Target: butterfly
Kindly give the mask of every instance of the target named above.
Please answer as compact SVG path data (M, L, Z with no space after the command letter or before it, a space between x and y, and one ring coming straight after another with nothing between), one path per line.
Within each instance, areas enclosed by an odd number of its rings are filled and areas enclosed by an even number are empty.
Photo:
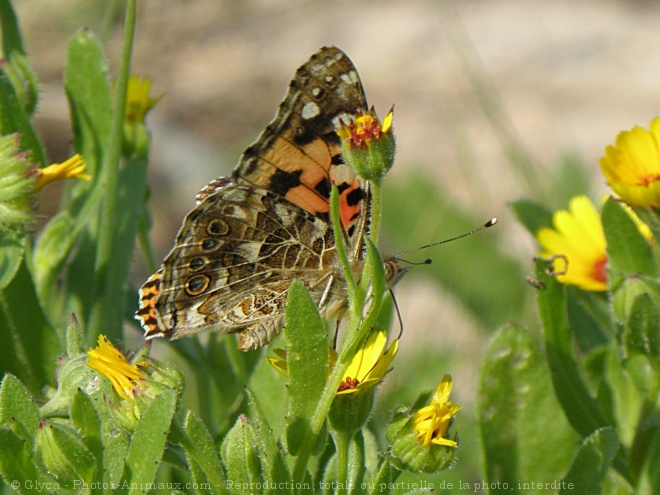
M341 142L335 130L341 121L346 122L360 110L368 109L362 84L353 63L339 48L323 47L298 69L274 118L253 144L245 150L231 176L215 179L197 194L197 205L186 217L176 237L175 244L158 271L147 280L139 291L139 308L135 315L145 330L145 338L164 337L175 339L206 330L238 334L238 348L245 351L259 348L270 342L281 330L288 291L294 279L300 280L310 293L324 319L340 318L347 306L347 291L336 250L336 241L331 224L329 203L332 184L338 187L341 226L354 270L359 273L364 255L364 237L368 230L371 199L369 184L357 176L342 158ZM390 280L397 269L395 264L389 267Z

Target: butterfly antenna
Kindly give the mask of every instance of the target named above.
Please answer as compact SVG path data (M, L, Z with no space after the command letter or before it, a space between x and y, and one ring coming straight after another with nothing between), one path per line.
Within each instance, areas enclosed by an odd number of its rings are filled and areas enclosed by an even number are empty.
M491 227L498 223L498 219L495 217L493 217L484 224L479 227L468 232L451 238L429 244L402 252L397 255L392 257L392 259L399 259L400 261L400 256L414 252L431 247L443 244L457 240L468 236L476 233L480 231ZM428 259L423 262L417 264L430 264L432 260Z

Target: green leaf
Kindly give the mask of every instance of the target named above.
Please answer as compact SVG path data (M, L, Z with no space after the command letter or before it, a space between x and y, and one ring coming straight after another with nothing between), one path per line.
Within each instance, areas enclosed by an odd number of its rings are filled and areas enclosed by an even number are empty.
M240 493L248 495L263 493L263 476L255 432L247 417L241 415L226 436L221 446L222 458L227 470L227 488L231 494Z
M619 275L639 275L658 276L658 271L649 242L644 238L630 215L620 203L610 198L605 204L602 211L602 221L607 244L610 265L609 272Z
M286 378L281 374L265 359L261 359L259 365L250 379L248 393L248 397L254 396L248 400L248 417L254 417L253 410L253 404L265 404L268 406L264 409L260 409L260 413L263 417L263 421L273 429L275 438L281 438L281 431L284 427L284 418L281 411L286 410L287 395L286 388Z
M121 328L124 313L118 309L123 307L126 296L123 288L128 277L130 264L133 258L133 254L139 221L143 212L143 201L147 180L147 162L134 160L127 163L120 173L119 197L117 203L117 228L113 240L114 245L107 276L112 279L111 284L116 288L105 295L105 300L108 308L115 308L109 312L104 324L109 328Z
M9 286L0 292L0 342L5 343L0 348L0 369L13 374L23 382L32 394L38 395L46 384L52 385L55 368L60 350L58 337L44 315L36 295L31 275L24 260Z
M611 394L612 402L610 407L613 418L613 424L617 425L617 431L620 443L627 445L632 445L637 426L640 421L644 393L640 391L627 371L621 358L621 349L615 344L606 349L606 374L602 377L601 388L607 388ZM633 460L629 463L632 469Z
M32 448L31 444L9 429L0 428L0 472L6 483L11 485L18 493L25 495L34 493L33 487L36 480L40 480L40 477L32 461Z
M129 493L144 493L140 487L153 482L155 478L158 466L164 451L167 435L170 429L173 416L176 409L177 396L174 391L164 391L159 393L143 414L138 423L131 441L126 460L126 466L124 477L130 487Z
M101 423L90 398L79 389L75 394L71 405L70 416L73 426L80 434L85 445L89 451L94 456L96 463L96 471L93 477L94 480L100 480L99 476L103 471L103 460L104 450L101 432Z
M17 235L3 231L3 234L0 238L0 290L4 289L12 280L16 274L22 262L24 253L24 246L22 241Z
M369 490L369 495L379 495L385 492L385 488L389 485L395 483L402 472L395 467L394 467L388 457L382 456L377 470L374 475L367 483L367 487Z
M508 483L508 487L517 486L518 480L532 480L540 482L550 482L560 478L570 464L575 443L575 436L563 415L559 404L554 396L548 392L551 386L550 374L534 339L527 331L514 326L507 326L496 333L488 348L480 373L478 396L478 417L484 450L487 483ZM491 490L491 493L509 493L502 488Z
M654 207L644 207L630 206L643 223L647 225L651 231L655 239L657 245L660 241L660 218L657 211Z
M529 232L532 236L536 236L537 232L543 228L553 228L552 219L553 215L551 211L536 203L528 200L519 200L510 203L509 205L518 220Z
M607 300L602 294L582 290L574 286L566 286L569 325L580 330L575 337L581 351L585 354L610 342L609 331L612 327L610 307Z
M277 440L272 429L266 420L261 408L257 402L255 395L248 388L246 391L250 405L251 415L261 460L264 479L273 486L281 487L275 492L284 494L293 492L289 482L292 478L284 455L285 450ZM268 404L270 408L273 404Z
M67 60L64 76L64 86L69 100L74 131L74 148L84 156L90 174L96 179L98 175L98 169L108 145L112 108L112 96L110 87L107 62L101 44L93 33L87 29L81 29L71 38L68 49Z
M72 357L84 353L84 336L83 331L78 322L76 317L73 313L69 319L69 323L67 327L66 342L67 356Z
M660 495L660 428L656 427L654 434L650 439L649 443L649 447L646 453L644 464L640 479L637 486L636 495Z
M579 368L574 356L572 331L567 319L567 305L565 288L552 276L547 273L549 266L547 260L537 259L535 265L535 275L545 288L537 291L539 312L542 322L547 357L555 393L573 429L584 438L590 435L599 428L610 426L607 419L590 393L579 372ZM614 466L624 478L631 479L626 466L627 462L620 453L614 461Z
M656 360L660 359L660 314L658 311L658 302L654 300L648 293L642 293L635 298L628 321L627 330L630 330L624 334L625 342L629 353L638 352L646 355L649 359Z
M40 419L37 407L34 403L31 396L26 387L22 384L20 380L11 374L6 373L3 378L0 388L0 426L7 424L14 420L20 421L33 437L36 434Z
M0 30L2 33L2 55L9 60L15 52L25 54L23 47L19 24L13 6L9 0L0 0Z
M31 153L30 157L32 161L42 166L46 165L45 153L41 142L37 134L31 124L28 116L19 99L15 89L10 79L5 71L0 68L0 135L5 135L17 132L20 133L20 142L21 148Z
M373 302L380 308L386 289L385 272L382 258L377 248L372 242L370 238L366 236L365 240L366 252L366 260L363 280L371 284Z
M61 268L69 256L75 244L76 239L73 233L73 221L68 212L62 211L48 221L37 240L34 250L33 259L35 270L35 285L40 298L55 312L55 308L60 308L62 304L62 298L66 296L59 288L57 281Z
M585 439L568 473L564 479L563 487L559 493L565 495L575 493L575 491L596 495L600 494L602 490L602 484L619 447L618 437L616 432L611 426L597 430Z
M216 494L226 493L225 487L226 483L224 476L224 470L221 464L217 451L210 433L203 423L192 411L188 411L184 423L184 430L188 436L188 440L181 443L186 452L186 456L193 480L198 486L202 486L206 484L210 487L210 491L206 492Z
M68 488L73 488L74 484L80 482L91 483L96 465L96 461L93 455L85 445L79 432L74 431L69 425L53 420L46 420L41 423L36 437L35 448L35 457L38 464L43 470L57 479L59 483Z
M325 327L314 302L302 283L296 280L291 284L285 316L285 334L287 342L286 350L290 382L287 388L288 404L287 429L287 445L291 454L295 456L303 441L311 432L310 421L318 403L325 385L328 372L328 345Z
M591 396L578 370L578 366L573 353L573 340L567 317L567 305L565 288L553 277L545 273L548 266L547 261L538 259L535 266L535 275L544 285L546 289L537 291L539 311L543 326L547 357L555 393L566 414L569 421L575 430L583 437L587 437L595 430L608 425L604 416Z

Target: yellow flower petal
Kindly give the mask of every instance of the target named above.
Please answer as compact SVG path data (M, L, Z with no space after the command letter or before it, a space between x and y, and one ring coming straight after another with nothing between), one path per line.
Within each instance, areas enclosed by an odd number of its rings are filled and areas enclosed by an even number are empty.
M133 400L135 392L139 388L139 384L145 377L139 366L130 364L126 358L118 349L114 347L104 335L99 335L98 340L98 347L88 350L88 358L87 366L102 374L110 380L117 393L124 399L129 400Z
M86 174L86 165L81 155L77 154L60 164L53 164L36 171L37 181L34 188L35 192L40 190L46 185L54 181L72 178L88 181L92 178Z
M130 75L128 83L126 105L126 120L133 122L143 122L147 113L158 101L160 97L150 98L151 80L148 78L142 78L135 75Z
M655 118L651 123L648 130L637 126L628 131L623 131L618 135L614 146L610 145L606 147L604 156L600 159L600 167L610 186L627 203L643 207L647 206L660 207L660 118Z
M343 377L341 384L337 393L341 394L356 393L360 391L366 390L378 384L389 370L395 355L398 350L398 340L394 341L384 353L387 340L387 333L384 331L378 331L371 334L366 343L355 355Z
M607 290L607 280L606 265L607 261L606 242L599 214L592 202L585 196L579 196L572 199L569 204L569 211L561 210L554 213L553 218L554 229L546 228L540 229L537 233L537 238L543 250L540 256L549 257L556 255L563 255L567 261L555 260L554 265L554 270L566 272L557 276L562 283L576 285L585 290L598 291Z
M414 421L414 428L417 433L417 438L420 444L424 447L428 447L432 444L457 447L457 441L444 438L452 418L460 409L460 406L448 400L451 392L452 384L452 380L450 375L445 375L441 381L432 398L430 405L422 408L415 414Z

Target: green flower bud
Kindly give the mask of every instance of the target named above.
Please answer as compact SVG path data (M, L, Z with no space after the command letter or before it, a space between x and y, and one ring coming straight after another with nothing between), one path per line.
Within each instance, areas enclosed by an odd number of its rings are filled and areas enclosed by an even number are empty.
M36 179L31 173L33 168L29 160L29 154L20 151L18 133L0 137L0 230L23 230L35 220L33 212L33 202Z
M83 441L74 429L62 422L56 421L43 420L39 426L36 437L35 447L37 463L63 486L71 487L75 481L85 480L90 481L97 463L93 454L88 450Z
M332 404L329 414L330 427L334 430L351 436L355 433L366 423L369 417L374 403L375 387L351 394L340 394L336 396Z
M150 109L158 102L160 96L154 98L150 97L151 80L147 78L142 78L134 75L129 77L127 93L125 116L123 130L123 149L124 155L129 157L134 156L141 159L146 159L148 155L150 138L145 123L145 118Z
M393 113L393 107L388 113L381 125L373 108L367 113L358 112L355 119L346 124L342 121L337 133L342 140L343 154L344 160L356 170L357 174L365 180L376 181L386 175L393 166L395 151L395 140L392 127Z
M396 410L391 423L386 432L386 437L391 446L392 463L401 470L432 473L447 468L453 459L455 449L458 444L455 434L453 439L447 438L446 435L454 414L461 408L448 400L451 389L451 379L450 375L445 375L433 396L428 406L420 407L428 399L428 394L421 396L411 408L403 407Z

